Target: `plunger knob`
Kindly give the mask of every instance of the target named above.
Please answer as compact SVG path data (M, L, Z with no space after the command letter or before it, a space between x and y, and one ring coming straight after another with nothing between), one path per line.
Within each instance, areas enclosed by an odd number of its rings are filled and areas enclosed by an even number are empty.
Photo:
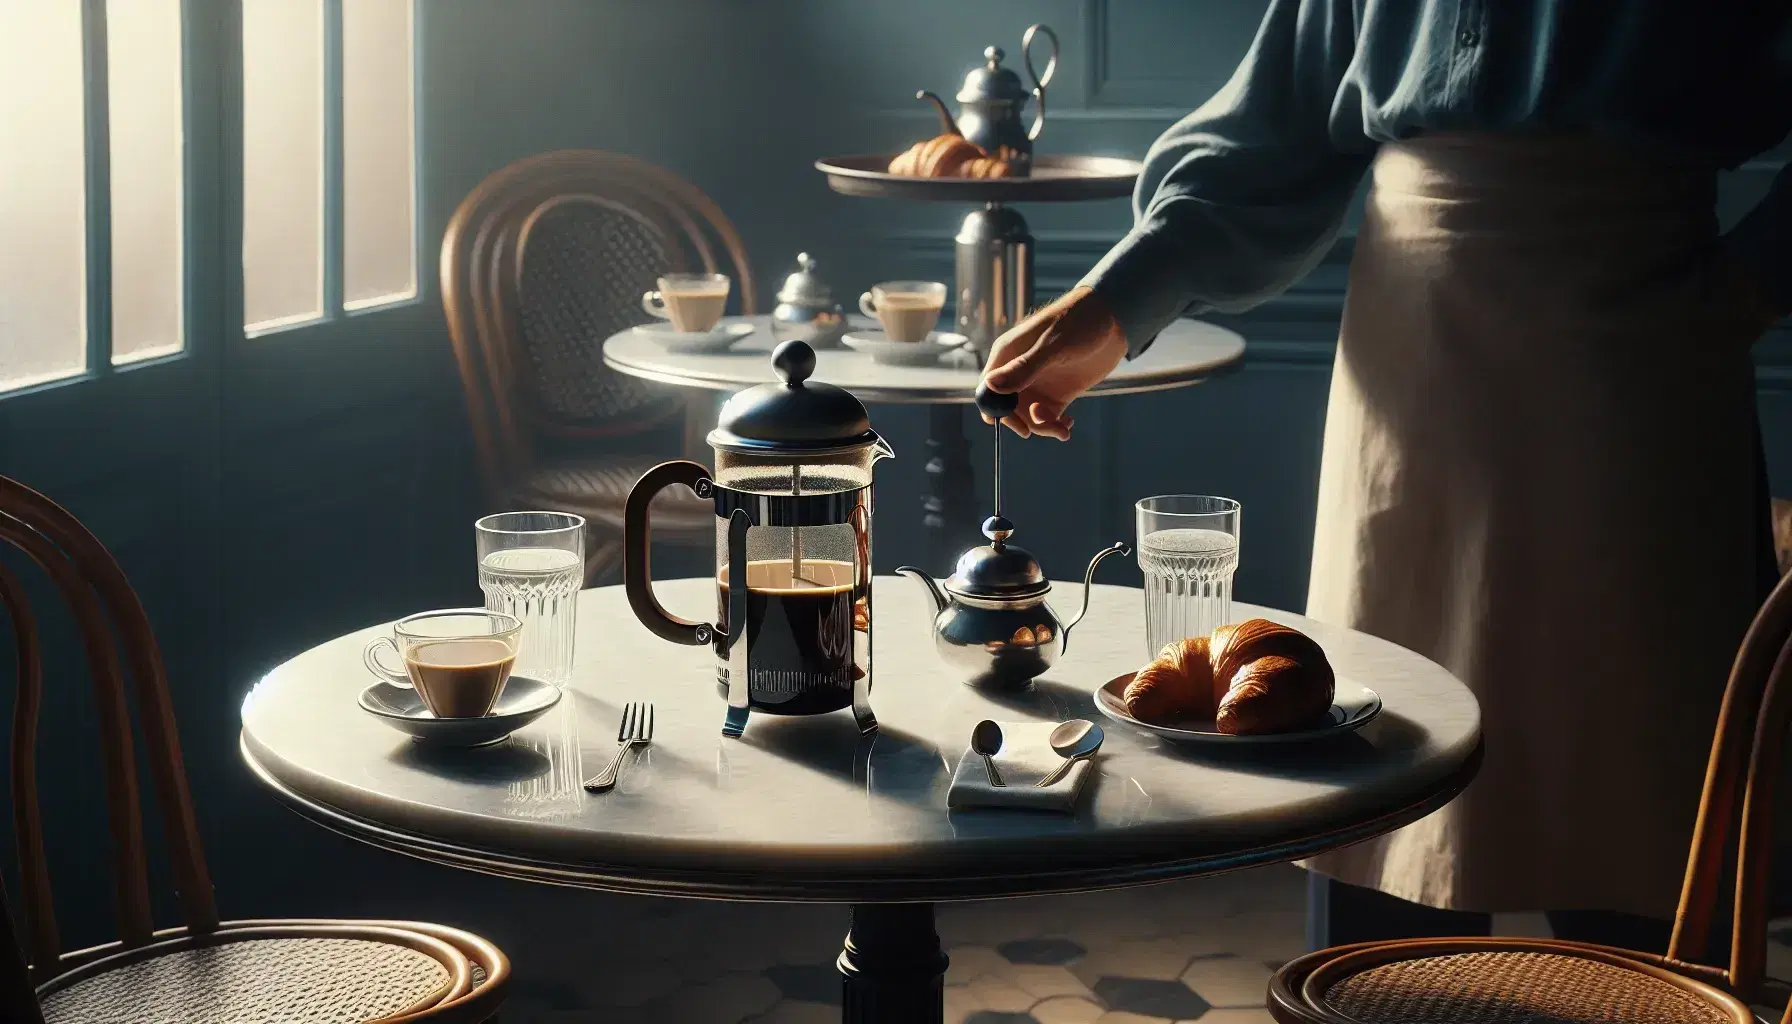
M975 404L981 412L998 421L1015 412L1020 400L1018 395L997 392L991 389L988 382L980 382L975 392Z
M799 387L812 375L816 364L816 357L813 348L801 339L783 341L773 352L772 361L774 369L787 385Z

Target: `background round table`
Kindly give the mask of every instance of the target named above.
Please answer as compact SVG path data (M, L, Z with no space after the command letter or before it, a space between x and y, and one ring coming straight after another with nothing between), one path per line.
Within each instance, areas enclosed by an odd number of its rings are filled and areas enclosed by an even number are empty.
M845 388L865 402L931 405L928 441L929 493L922 499L930 565L949 565L966 546L983 543L975 530L983 518L975 503L976 472L971 462L964 406L970 404L982 370L973 357L920 368L879 364L860 352L842 347L819 351L813 378ZM713 354L673 353L632 328L611 336L602 346L605 364L618 372L673 385L729 392L776 379L768 357L774 345L765 316L724 318L758 325L760 329L725 352ZM1230 330L1197 320L1179 319L1164 330L1150 348L1135 359L1123 361L1109 377L1089 392L1087 398L1157 391L1193 385L1240 361L1245 345L1241 336ZM855 330L876 325L856 313L849 318Z
M849 902L855 919L843 960L848 1021L937 1020L943 960L933 924L932 901L1069 892L1126 886L1291 860L1385 833L1441 807L1467 784L1480 760L1480 710L1468 690L1437 664L1387 642L1278 611L1235 604L1235 619L1259 614L1305 630L1325 648L1339 676L1376 688L1387 709L1360 733L1302 747L1181 748L1101 716L1092 703L1093 688L1145 660L1141 590L1097 585L1093 607L1051 672L1022 694L990 694L965 686L949 674L927 638L933 605L914 581L879 576L874 587L872 700L881 729L861 737L848 711L805 719L755 714L741 739L723 739L712 653L661 641L637 623L618 586L580 594L574 683L557 709L499 747L451 753L421 747L355 706L370 680L360 650L385 624L329 641L286 662L259 681L243 705L241 751L252 772L302 815L359 840L436 862L526 880L642 893L741 900ZM1108 738L1075 814L946 809L947 785L974 723L985 717L1011 721L1087 718L1102 723ZM655 739L609 793L587 794L579 784L610 758L622 704L647 699L657 706ZM693 617L715 606L713 579L662 581L656 588L672 612ZM887 1011L930 1004L932 1015L897 1018ZM1076 601L1075 584L1058 584L1060 612Z

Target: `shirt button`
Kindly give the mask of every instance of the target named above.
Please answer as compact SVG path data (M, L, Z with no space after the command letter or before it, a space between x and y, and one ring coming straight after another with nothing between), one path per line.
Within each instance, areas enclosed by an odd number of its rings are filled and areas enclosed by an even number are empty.
M1461 30L1458 36L1458 42L1463 47L1473 47L1477 45L1479 41L1479 34L1476 30L1466 28Z

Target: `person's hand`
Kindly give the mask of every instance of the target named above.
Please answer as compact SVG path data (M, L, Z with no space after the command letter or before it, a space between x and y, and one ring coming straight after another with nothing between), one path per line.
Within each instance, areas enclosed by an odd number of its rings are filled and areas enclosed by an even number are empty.
M996 340L983 376L992 391L1019 395L1019 405L1002 422L1024 438L1036 433L1060 440L1068 439L1074 420L1065 413L1071 403L1106 377L1127 354L1127 340L1106 304L1090 288L1080 286L1032 314Z

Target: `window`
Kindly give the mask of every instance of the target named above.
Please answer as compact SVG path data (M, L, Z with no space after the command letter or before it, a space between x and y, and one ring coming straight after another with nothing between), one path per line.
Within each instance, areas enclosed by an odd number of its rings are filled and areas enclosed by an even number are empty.
M109 0L100 12L73 0L0 0L0 238L0 391L82 375L95 363L122 365L177 353L183 349L182 213L183 155L180 0ZM104 95L89 95L83 84L90 70Z
M98 376L180 355L187 349L185 205L216 199L211 187L190 194L185 112L190 101L186 60L220 61L217 53L186 53L183 0L0 0L0 395L47 383ZM258 334L414 300L418 293L413 0L242 0L243 302L247 333ZM201 15L211 14L206 0L186 0Z
M413 0L254 0L243 4L244 315L246 332L257 334L413 299L417 295L413 29Z

